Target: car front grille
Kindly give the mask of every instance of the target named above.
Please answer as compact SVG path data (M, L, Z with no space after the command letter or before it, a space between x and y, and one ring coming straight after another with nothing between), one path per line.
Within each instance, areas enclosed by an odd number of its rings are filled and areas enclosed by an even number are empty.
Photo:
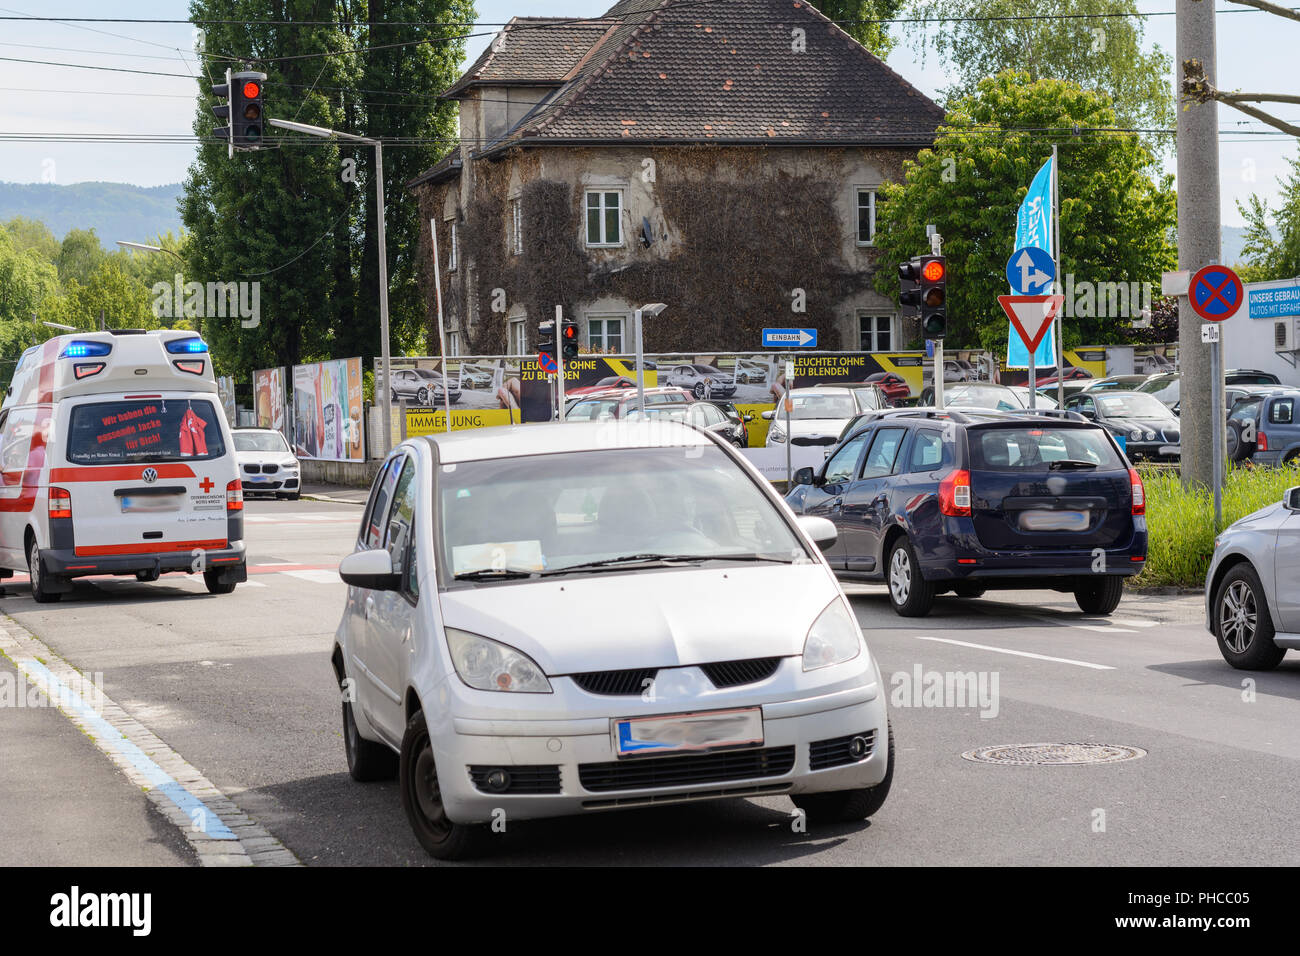
M257 464L245 464L243 467L245 472L251 474L257 474L261 473L261 466Z
M827 446L837 444L837 438L833 436L813 437L800 436L793 438L791 444L798 446Z
M612 696L639 695L646 689L648 681L652 681L657 673L655 668L635 669L584 673L571 675L572 679L584 690L593 694Z
M546 765L506 766L498 767L481 765L470 765L468 769L471 780L477 789L488 794L553 794L561 792L560 773L560 766ZM506 775L506 786L496 789L488 784L488 777L498 770Z
M272 464L268 464L263 466L263 473L268 474L273 474L278 472L279 468L277 465Z
M796 748L792 745L754 750L726 751L693 755L638 758L606 763L580 764L579 769L580 782L585 789L592 792L649 789L779 776L790 773L794 766Z
M767 679L775 673L781 661L780 657L763 658L716 663L701 665L702 669L716 687L721 688L745 685Z
M1176 429L1167 429L1162 432L1162 436L1165 441L1171 443L1178 443L1180 440L1180 431Z
M810 769L814 771L851 764L869 758L874 750L875 730L813 742L810 746ZM855 756L853 740L862 738L866 747L859 756Z

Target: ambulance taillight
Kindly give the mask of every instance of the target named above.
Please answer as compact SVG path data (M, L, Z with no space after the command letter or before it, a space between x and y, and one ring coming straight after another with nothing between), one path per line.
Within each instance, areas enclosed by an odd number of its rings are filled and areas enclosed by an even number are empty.
M227 511L242 511L244 506L244 501L241 481L238 478L229 482L226 487L226 505Z
M56 487L50 487L48 501L48 518L53 519L72 519L72 502L70 493L67 489Z

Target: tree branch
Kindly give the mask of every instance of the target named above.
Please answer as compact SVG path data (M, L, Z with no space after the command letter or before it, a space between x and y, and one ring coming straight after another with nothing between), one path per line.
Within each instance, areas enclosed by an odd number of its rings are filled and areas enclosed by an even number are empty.
M1231 2L1252 7L1268 13L1295 20L1300 21L1300 11L1293 10L1262 0L1231 0Z
M1300 97L1286 94L1259 94L1227 93L1218 90L1208 81L1201 60L1191 59L1183 62L1182 93L1186 99L1198 103L1214 101L1222 103L1290 135L1300 137L1300 126L1294 125L1254 107L1244 104L1249 101L1258 102L1267 101L1293 103L1300 103ZM1234 0L1234 2L1246 2L1246 0Z

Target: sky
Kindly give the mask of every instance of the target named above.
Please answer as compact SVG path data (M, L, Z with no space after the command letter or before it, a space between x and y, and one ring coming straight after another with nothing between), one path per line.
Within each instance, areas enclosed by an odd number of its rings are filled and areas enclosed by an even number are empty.
M0 133L189 133L195 112L193 79L203 67L193 55L193 28L187 24L0 22ZM0 141L0 181L27 183L109 181L151 186L182 181L196 147L171 144ZM1252 91L1293 92L1295 50L1300 40L1300 24L1242 8L1226 0L1217 0L1217 19L1219 87ZM1298 149L1293 137L1249 135L1267 128L1227 107L1220 107L1221 214L1224 225L1242 225L1235 203L1256 192L1276 203L1277 181ZM0 15L185 19L189 9L185 0L129 0L106 6L101 0L52 0L38 7L33 0L0 0ZM467 45L467 65L487 45L495 26L515 15L581 17L599 16L614 0L476 0L481 26ZM906 35L915 25L895 25L900 41L887 62L921 91L933 96L950 82L934 55L922 59ZM1147 41L1174 52L1174 16L1154 16L1148 20ZM17 62L13 59L42 60L116 67L178 76L115 73ZM122 97L107 94L112 90L138 96L138 117L121 115ZM1140 0L1138 8L1147 13L1173 11L1175 0ZM1272 111L1300 123L1300 106L1280 106Z

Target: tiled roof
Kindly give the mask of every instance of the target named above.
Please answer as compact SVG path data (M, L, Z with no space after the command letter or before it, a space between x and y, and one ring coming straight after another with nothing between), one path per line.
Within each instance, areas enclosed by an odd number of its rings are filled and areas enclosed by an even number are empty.
M941 109L803 0L621 0L604 19L624 18L562 90L527 117L506 137L506 144L523 141L654 142L923 142L932 136L943 115Z
M454 96L471 85L480 84L498 85L521 84L557 85L565 81L587 53L616 25L617 21L595 20L576 21L566 18L514 17L462 77L443 95Z

